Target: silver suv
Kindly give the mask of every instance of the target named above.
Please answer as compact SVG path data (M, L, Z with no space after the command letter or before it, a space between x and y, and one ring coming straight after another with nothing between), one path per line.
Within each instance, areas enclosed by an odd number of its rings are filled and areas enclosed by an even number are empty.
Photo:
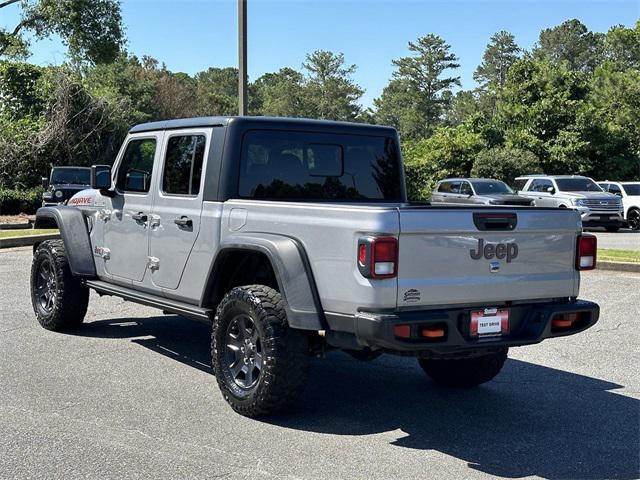
M492 205L530 206L535 203L531 198L518 195L505 183L499 180L480 178L452 178L439 181L432 193L431 203L471 204Z
M618 196L605 192L589 177L574 175L559 175L555 176L541 175L528 175L517 178L515 184L519 194L534 199L536 206L543 207L572 208L579 212L584 227L605 227L607 231L617 231L623 225L622 204Z

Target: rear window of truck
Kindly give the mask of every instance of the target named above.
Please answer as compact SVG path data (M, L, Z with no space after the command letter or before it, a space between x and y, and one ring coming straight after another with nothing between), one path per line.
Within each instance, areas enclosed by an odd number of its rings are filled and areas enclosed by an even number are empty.
M395 140L389 137L293 132L266 130L255 130L246 133L243 139L239 181L239 195L244 198L284 200L289 199L323 200L402 201L400 162Z

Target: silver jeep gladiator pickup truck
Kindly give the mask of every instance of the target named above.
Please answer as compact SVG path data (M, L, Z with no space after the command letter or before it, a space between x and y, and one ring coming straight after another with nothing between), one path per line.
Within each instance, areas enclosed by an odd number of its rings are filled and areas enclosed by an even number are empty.
M87 309L90 289L212 324L212 365L222 394L235 411L250 417L281 410L295 399L305 384L310 356L341 348L359 359L371 359L383 353L415 356L428 376L444 385L467 387L487 382L499 373L511 348L580 332L597 323L600 307L578 298L580 271L595 268L596 238L582 233L579 213L571 209L475 206L436 206L408 203L397 132L392 128L336 122L252 117L228 118L207 117L141 124L131 129L112 166L92 166L91 188L75 194L66 206L44 207L37 211L37 226L58 226L62 240L41 242L34 250L30 289L36 318L44 328L59 331L80 327Z

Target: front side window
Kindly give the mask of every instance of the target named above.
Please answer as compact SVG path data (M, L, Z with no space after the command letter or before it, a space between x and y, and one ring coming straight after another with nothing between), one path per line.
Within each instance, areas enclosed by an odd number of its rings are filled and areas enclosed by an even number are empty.
M376 136L253 130L244 135L240 165L239 193L242 198L269 199L344 200L402 201L400 163L396 143L393 138Z
M467 182L462 182L460 189L460 193L463 195L472 195L473 193L470 184Z
M461 182L457 181L453 181L455 182L451 182L451 193L459 194L460 192L460 190Z
M179 195L198 195L200 188L200 184L206 139L205 135L184 135L170 137L167 144L167 149L164 166L162 189L163 193Z
M529 190L531 191L538 192L547 192L547 189L554 186L550 180L541 179L537 179L532 182L531 188L530 186Z
M122 160L119 167L116 185L119 190L126 192L138 192L145 193L149 191L156 148L156 140L151 138L134 139L129 142L127 146Z

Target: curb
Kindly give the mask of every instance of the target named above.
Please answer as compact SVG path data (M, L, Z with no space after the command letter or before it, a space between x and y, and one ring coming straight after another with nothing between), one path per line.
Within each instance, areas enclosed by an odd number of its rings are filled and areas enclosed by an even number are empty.
M33 227L33 222L30 221L25 223L25 222L9 224L0 224L0 230L4 230L25 229L32 229Z
M609 261L604 261L598 260L597 262L596 269L605 270L609 270L627 272L635 272L640 273L640 263L629 263Z
M60 234L42 234L38 235L27 236L17 237L9 237L0 239L0 249L5 248L17 247L34 245L35 243L47 240L57 239L60 238Z

